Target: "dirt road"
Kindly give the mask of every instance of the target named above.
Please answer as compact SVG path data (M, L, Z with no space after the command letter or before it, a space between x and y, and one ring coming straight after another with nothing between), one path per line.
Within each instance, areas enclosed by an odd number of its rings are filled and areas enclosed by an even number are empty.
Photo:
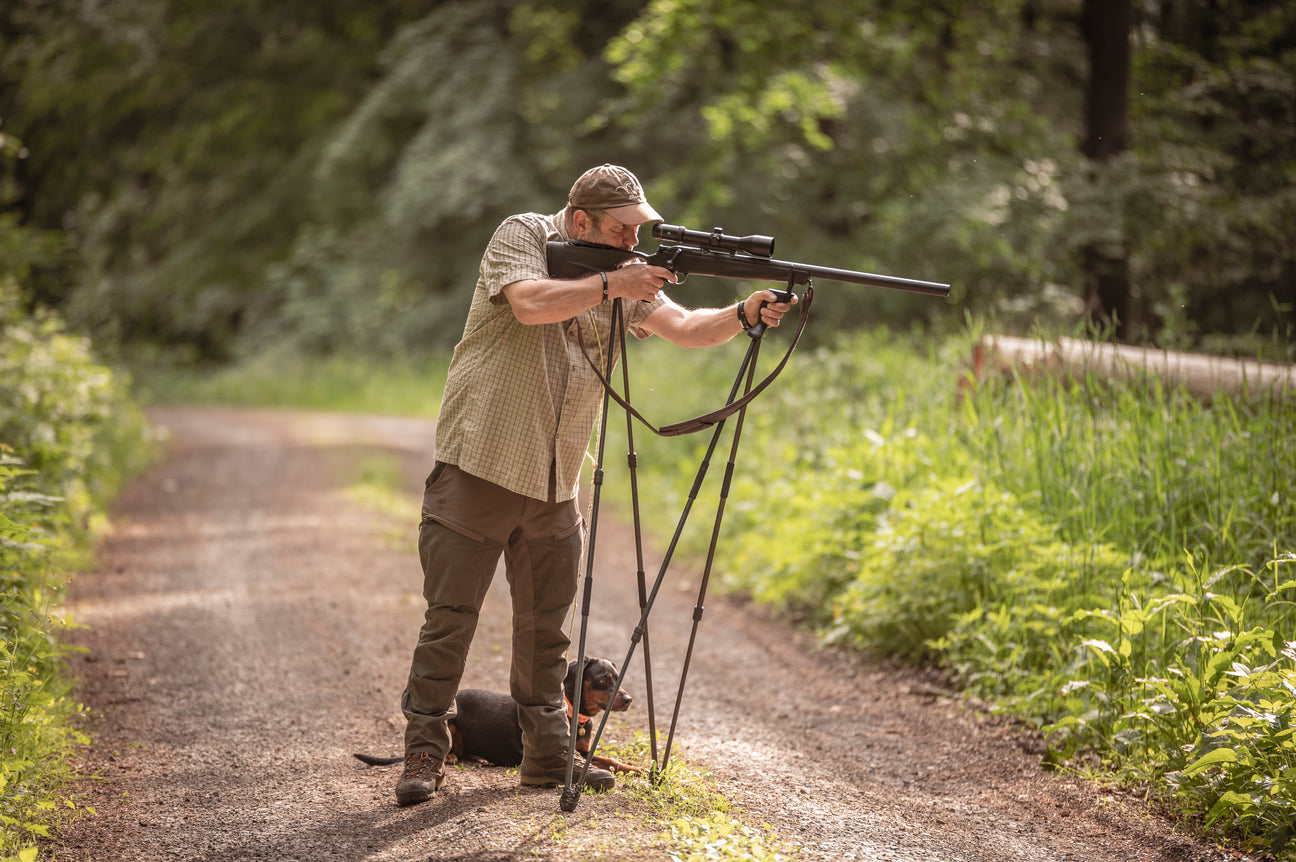
M121 496L95 571L76 580L70 601L84 655L74 659L84 701L96 717L96 745L85 766L102 777L84 785L97 812L75 822L49 850L53 858L87 860L362 860L667 859L669 848L644 799L622 788L608 795L584 795L575 813L561 814L556 791L520 790L511 771L473 765L452 770L449 789L427 804L399 809L392 800L395 770L366 768L350 752L397 753L401 726L397 703L422 614L420 574L413 548L419 493L432 459L431 422L269 411L174 409L151 414L173 436L168 457ZM814 649L805 639L750 609L712 599L703 620L673 757L707 769L745 823L771 825L784 844L809 860L924 860L938 862L1208 860L1231 858L1142 813L1125 799L1040 770L1035 741L1000 724L977 718L917 675ZM605 516L600 523L590 652L621 660L637 614L630 532ZM698 574L680 568L669 577L653 617L651 639L659 711L668 711L691 622ZM346 493L360 459L378 451L399 457L410 498L408 542L398 548L383 539L381 517L360 508ZM495 579L464 685L507 690L509 601L502 576ZM626 680L637 707L608 726L612 741L646 728L642 662L635 661Z

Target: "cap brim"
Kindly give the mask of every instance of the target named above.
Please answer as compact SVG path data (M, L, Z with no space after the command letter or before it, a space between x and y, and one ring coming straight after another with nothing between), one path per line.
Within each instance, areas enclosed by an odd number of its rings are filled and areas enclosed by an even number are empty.
M636 225L648 222L665 220L647 203L642 203L607 209L604 212L623 224Z

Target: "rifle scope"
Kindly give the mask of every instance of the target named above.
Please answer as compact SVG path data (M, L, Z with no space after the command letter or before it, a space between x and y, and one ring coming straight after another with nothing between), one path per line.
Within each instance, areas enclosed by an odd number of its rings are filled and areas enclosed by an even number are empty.
M658 223L652 227L652 234L654 238L695 244L699 246L729 251L742 252L759 258L772 258L775 240L772 236L752 235L741 237L725 235L721 227L715 227L711 233L690 230L681 226Z

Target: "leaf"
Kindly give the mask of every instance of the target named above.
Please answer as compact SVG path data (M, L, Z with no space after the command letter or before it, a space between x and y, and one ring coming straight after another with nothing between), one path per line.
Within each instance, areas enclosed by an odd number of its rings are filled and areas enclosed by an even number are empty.
M1226 791L1211 809L1206 818L1205 825L1209 826L1217 820L1235 808L1254 808L1254 802L1248 797L1233 791Z
M1082 646L1087 646L1099 651L1109 653L1116 654L1114 649L1108 642L1098 639L1089 639L1082 642Z
M1270 849L1275 854L1281 852L1291 840L1296 829L1296 822L1289 822L1281 826L1274 830L1270 837Z
M1225 670L1237 653L1235 649L1224 649L1214 654L1208 662L1205 670L1203 682L1208 686L1213 688L1223 674Z
M1185 768L1182 773L1190 775L1198 773L1215 764L1225 762L1236 763L1238 759L1236 751L1231 748L1221 748L1213 750Z
M1105 667L1109 667L1111 662L1107 654L1115 655L1116 651L1108 642L1098 639L1088 639L1082 642L1081 646L1088 647L1093 650L1095 654L1103 663Z
M1241 662L1234 662L1226 675L1235 676L1244 679L1248 679L1252 673L1251 669Z

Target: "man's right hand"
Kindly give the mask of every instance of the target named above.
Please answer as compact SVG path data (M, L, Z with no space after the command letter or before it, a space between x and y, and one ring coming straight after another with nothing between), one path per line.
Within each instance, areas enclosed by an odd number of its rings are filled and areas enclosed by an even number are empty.
M654 265L645 264L634 258L630 263L608 273L610 296L648 302L654 301L665 283L676 283L675 274L666 268Z

